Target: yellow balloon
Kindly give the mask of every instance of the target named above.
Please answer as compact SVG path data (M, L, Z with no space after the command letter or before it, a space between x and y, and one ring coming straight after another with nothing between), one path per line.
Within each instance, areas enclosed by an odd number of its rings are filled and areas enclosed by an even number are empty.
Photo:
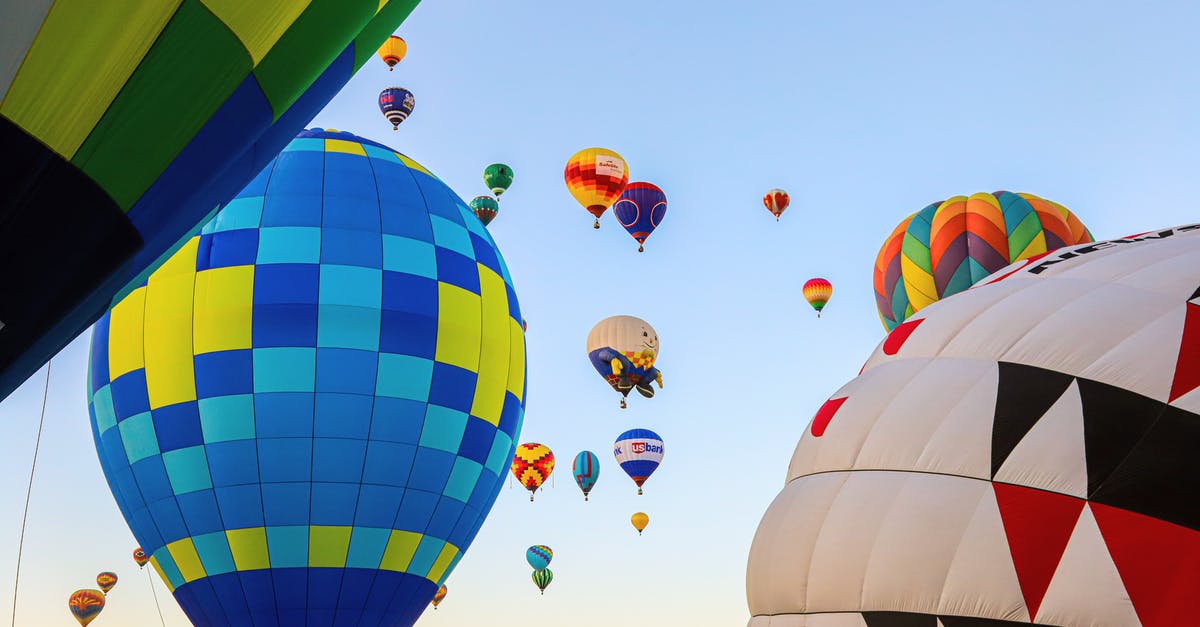
M565 168L564 177L568 190L575 199L596 218L594 227L599 228L598 219L620 196L629 180L629 172L625 160L616 152L602 148L587 148L576 153L570 158Z
M395 35L391 35L382 45L377 52L381 58L388 66L390 71L406 56L407 50L407 45L404 39Z
M649 521L648 515L642 512L637 512L631 516L631 523L641 536L643 530L645 529Z

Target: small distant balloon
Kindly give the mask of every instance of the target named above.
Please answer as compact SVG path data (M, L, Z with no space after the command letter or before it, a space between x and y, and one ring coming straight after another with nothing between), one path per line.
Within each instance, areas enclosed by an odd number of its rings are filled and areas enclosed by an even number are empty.
M590 492L597 482L600 471L599 459L595 454L590 451L582 451L575 457L573 467L573 472L576 482L579 486L585 497L586 502Z
M407 45L404 39L396 35L391 35L381 46L378 51L379 56L387 65L390 71L394 70L394 66L398 64L406 55L407 51Z
M642 485L660 465L665 451L664 442L658 434L647 429L631 429L619 435L614 444L614 456L619 465L630 477L638 487L638 495L643 494Z
M492 193L498 199L511 185L513 181L514 175L512 168L502 163L494 163L485 168L483 176L484 181Z
M629 174L626 162L618 153L604 148L588 148L575 153L568 161L564 171L564 177L568 190L578 203L595 217L594 228L600 228L599 219L612 203L619 197L629 180Z
M435 594L431 602L435 610L445 598L448 592L447 586L443 584L439 588Z
M512 473L520 483L530 491L530 501L534 501L534 494L549 477L553 470L555 463L554 453L547 446L537 443L524 443L517 446L511 468Z
M819 318L821 312L831 297L833 290L832 285L827 279L817 277L806 281L802 288L803 296L816 311Z
M634 182L628 184L612 207L614 215L619 222L639 244L639 252L644 252L644 242L662 221L667 209L667 200L665 194L659 187L647 182Z
M116 585L118 578L115 573L106 571L98 574L96 578L96 582L99 588L106 594Z
M647 527L649 520L648 515L642 512L636 512L631 517L631 522L633 526L638 532L639 536L642 535L643 530Z
M413 112L415 105L415 97L409 90L398 87L388 87L381 92L379 98L379 108L388 121L393 124L393 130L397 129L400 124Z
M543 594L545 589L549 586L553 579L553 572L547 568L536 570L532 573L532 579L535 584Z
M139 567L140 568L145 566L149 562L150 558L140 546L133 551L133 558Z
M551 548L545 545L535 545L528 548L526 552L526 557L527 561L533 569L538 570L544 569L548 567L553 558L553 552Z
M790 198L787 192L781 189L776 188L768 191L763 198L763 202L766 208L776 217L778 221L783 212L787 209L790 203Z
M68 600L68 608L80 625L85 627L95 619L105 607L105 596L101 591L93 589L80 589L71 594Z
M474 213L485 226L489 225L491 221L495 218L499 210L498 201L493 197L484 195L475 197L469 202L469 206Z

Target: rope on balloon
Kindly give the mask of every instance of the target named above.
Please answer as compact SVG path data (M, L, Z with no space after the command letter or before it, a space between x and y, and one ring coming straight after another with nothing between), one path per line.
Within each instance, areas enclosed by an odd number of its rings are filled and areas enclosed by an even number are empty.
M20 570L24 538L32 488L46 411L52 360L46 363L46 372L42 403L28 483L20 531L14 583L11 625L15 627L15 620L17 609Z
M154 584L153 574L151 570L147 570L148 580L151 589L155 604L162 626L165 627L165 620L164 620Z

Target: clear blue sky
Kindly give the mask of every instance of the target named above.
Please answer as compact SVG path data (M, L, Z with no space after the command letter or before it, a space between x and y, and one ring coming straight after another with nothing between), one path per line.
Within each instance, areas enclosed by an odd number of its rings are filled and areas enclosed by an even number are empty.
M1012 1L872 2L616 0L601 3L424 1L400 30L411 50L394 73L371 61L314 122L385 142L425 164L466 199L484 192L480 170L495 160L513 165L517 177L491 229L508 261L529 326L529 394L523 440L549 444L560 459L553 486L531 504L521 488L505 489L477 539L449 581L449 598L419 624L465 626L740 625L748 618L744 589L745 559L758 519L782 484L792 449L818 405L854 374L883 333L874 310L870 271L879 244L901 218L932 201L956 194L1002 189L1033 192L1072 207L1100 239L1198 219L1191 197L1200 163L1200 45L1194 37L1200 6L1186 1L1145 3ZM108 567L123 577L96 626L155 624L148 584L128 555L134 544L103 482L87 424L85 335L55 359L50 404L30 516L18 625L72 625L65 597ZM609 215L598 233L562 184L562 165L575 150L594 145L613 148L627 159L634 179L656 182L669 196L669 214L642 254ZM596 320L621 313L644 317L660 332L666 388L651 402L636 396L625 412L585 359L584 338ZM20 515L43 379L40 372L0 407L0 618L7 621ZM641 498L612 461L610 445L617 434L631 426L655 429L666 439L666 459ZM375 107L376 94L392 83L416 93L416 113L394 133ZM584 447L600 455L603 473L590 503L583 502L570 477L569 462ZM542 598L530 581L523 549L534 542L553 546L556 579ZM802 282L815 274L832 280L836 294L819 321L799 295ZM770 186L789 190L793 208L776 224L759 202ZM645 537L637 538L627 518L639 508L652 517ZM167 599L168 625L187 624Z

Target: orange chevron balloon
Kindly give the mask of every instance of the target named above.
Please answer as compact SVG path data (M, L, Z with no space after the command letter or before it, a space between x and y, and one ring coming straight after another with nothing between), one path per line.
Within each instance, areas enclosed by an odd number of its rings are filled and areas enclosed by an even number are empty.
M517 446L511 468L512 473L520 483L530 491L530 500L534 501L534 493L552 473L555 463L554 453L546 446L538 443L525 443Z

